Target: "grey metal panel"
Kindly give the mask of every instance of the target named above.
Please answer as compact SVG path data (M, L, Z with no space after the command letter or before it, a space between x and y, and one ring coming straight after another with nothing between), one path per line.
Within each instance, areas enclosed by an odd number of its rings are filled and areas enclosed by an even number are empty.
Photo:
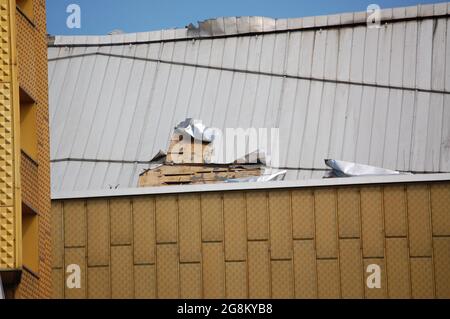
M200 118L208 125L220 128L280 128L281 166L289 168L288 180L323 176L324 159L329 157L400 170L426 172L450 171L450 120L449 24L446 18L391 22L379 29L370 30L365 27L344 26L323 30L305 30L288 32L288 28L348 22L353 15L282 21L258 18L239 18L210 21L216 34L241 33L246 26L260 31L277 29L278 33L180 41L186 37L180 30L100 37L58 37L54 42L66 47L49 47L49 68L51 139L51 159L62 161L52 163L52 188L56 190L98 189L118 184L122 187L136 187L139 170L147 166L136 162L149 161L157 151L167 148L173 126L187 117ZM389 15L417 15L417 7L402 10L386 11ZM176 38L177 42L144 42ZM115 42L114 46L96 45ZM84 160L66 162L67 158ZM127 42L143 42L131 45Z

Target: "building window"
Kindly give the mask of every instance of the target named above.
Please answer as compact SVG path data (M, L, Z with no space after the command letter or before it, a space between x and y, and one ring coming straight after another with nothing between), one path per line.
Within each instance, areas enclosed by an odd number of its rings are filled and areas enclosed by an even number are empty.
M20 88L20 112L21 142L21 150L33 160L37 161L38 148L37 127L37 108L36 104L32 98L24 91Z
M24 267L36 274L38 274L39 268L39 246L38 221L39 217L33 210L26 205L22 203L22 247L23 263Z
M20 10L29 20L33 21L34 15L33 4L34 0L16 0L16 4L17 6Z

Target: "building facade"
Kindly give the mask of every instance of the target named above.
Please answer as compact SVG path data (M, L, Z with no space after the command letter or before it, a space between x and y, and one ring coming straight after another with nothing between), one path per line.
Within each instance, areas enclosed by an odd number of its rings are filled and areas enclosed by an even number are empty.
M1 114L1 183L0 188L1 198L0 231L0 271L7 298L48 298L51 294L50 188L49 155L48 100L45 0L1 0L2 76L0 93L2 97Z

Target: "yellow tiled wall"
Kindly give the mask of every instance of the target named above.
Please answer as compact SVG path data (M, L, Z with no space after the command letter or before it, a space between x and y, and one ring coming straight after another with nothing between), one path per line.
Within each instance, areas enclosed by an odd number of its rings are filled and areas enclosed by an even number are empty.
M53 234L53 298L450 298L450 183L402 185L297 189L291 190L234 192L55 201L52 206ZM66 266L77 263L81 268L81 289L70 289L65 286ZM372 264L380 265L382 272L382 289L369 289L366 284L367 267Z

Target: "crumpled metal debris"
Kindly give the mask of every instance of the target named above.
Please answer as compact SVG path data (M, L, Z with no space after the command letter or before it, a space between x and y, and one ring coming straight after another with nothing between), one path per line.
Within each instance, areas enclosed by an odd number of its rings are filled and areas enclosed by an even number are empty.
M327 172L324 178L349 177L376 176L381 176L400 175L405 174L400 172L377 167L355 163L336 160L330 159L325 160L325 164L333 170Z
M189 118L184 121L180 123L175 127L175 131L181 134L186 134L195 139L193 140L209 143L213 142L215 137L215 130L211 128L207 128L200 120L196 120L191 118Z

